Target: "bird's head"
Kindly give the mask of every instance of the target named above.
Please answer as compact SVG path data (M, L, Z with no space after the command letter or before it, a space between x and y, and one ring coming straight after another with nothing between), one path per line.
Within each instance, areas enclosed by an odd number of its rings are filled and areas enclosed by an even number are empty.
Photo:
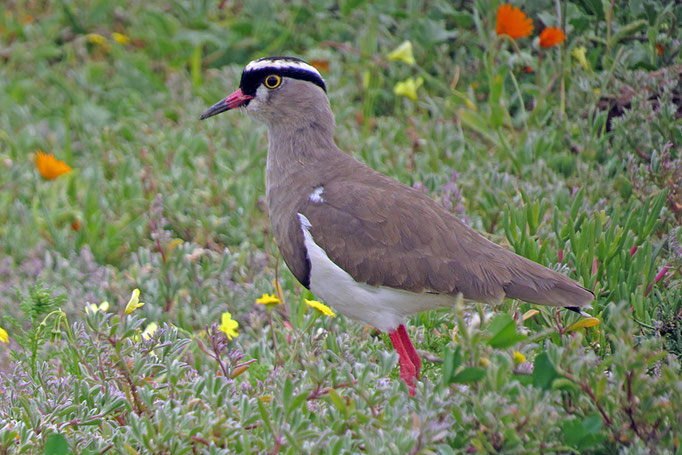
M320 118L321 112L329 109L325 83L320 74L314 67L300 59L292 57L268 57L252 61L243 70L239 89L211 107L202 114L200 119L204 119L241 106L247 113L271 126L275 124L280 125L294 124L299 125L305 124L307 119L312 122Z

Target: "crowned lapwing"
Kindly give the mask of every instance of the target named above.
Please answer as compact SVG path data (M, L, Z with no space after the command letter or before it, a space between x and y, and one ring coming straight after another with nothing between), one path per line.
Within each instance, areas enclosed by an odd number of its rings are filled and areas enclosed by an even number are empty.
M334 142L335 121L326 92L325 82L316 69L300 59L289 57L270 57L252 61L243 70L239 89L204 112L201 120L239 106L268 127L268 149L266 171L266 194L273 233L286 264L301 284L342 314L387 332L399 356L401 377L414 392L414 379L419 378L421 362L403 325L407 317L416 313L453 304L460 294L466 300L496 304L506 297L543 305L565 307L579 312L593 300L593 294L569 278L507 250L487 240L423 193L378 173L339 149Z

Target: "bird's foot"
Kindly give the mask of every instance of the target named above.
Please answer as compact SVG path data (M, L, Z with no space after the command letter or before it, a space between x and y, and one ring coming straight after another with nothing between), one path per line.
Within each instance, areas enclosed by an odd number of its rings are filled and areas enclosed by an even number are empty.
M421 364L421 360L413 345L404 325L401 324L397 330L400 336L403 346L407 352L409 358L414 366L416 371L415 375L418 380L420 376Z
M415 379L419 379L421 365L421 361L413 346L404 326L400 325L396 330L389 332L389 336L395 349L399 356L400 374L401 379L408 385L410 395L415 396Z
M415 379L419 379L418 378L415 367L410 360L404 361L403 362L402 357L399 362L400 366L400 376L403 381L408 385L409 391L410 396L415 396L416 390Z

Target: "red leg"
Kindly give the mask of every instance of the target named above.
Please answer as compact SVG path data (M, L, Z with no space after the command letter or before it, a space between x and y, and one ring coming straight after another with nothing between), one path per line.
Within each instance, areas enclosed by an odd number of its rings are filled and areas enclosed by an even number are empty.
M421 367L421 360L412 343L404 325L401 324L397 330L400 335L402 342L403 346L405 349L416 370L416 378L419 379Z
M416 369L410 358L407 350L406 350L398 330L389 331L389 336L395 349L399 356L400 374L401 379L406 382L410 390L410 395L415 395L415 387L414 380L416 376Z

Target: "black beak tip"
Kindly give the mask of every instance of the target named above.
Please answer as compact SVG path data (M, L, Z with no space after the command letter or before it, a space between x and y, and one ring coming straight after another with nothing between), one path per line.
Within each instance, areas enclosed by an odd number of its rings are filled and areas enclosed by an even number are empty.
M217 115L230 109L230 107L226 104L224 100L217 103L209 108L200 116L199 120L203 120L210 117Z

